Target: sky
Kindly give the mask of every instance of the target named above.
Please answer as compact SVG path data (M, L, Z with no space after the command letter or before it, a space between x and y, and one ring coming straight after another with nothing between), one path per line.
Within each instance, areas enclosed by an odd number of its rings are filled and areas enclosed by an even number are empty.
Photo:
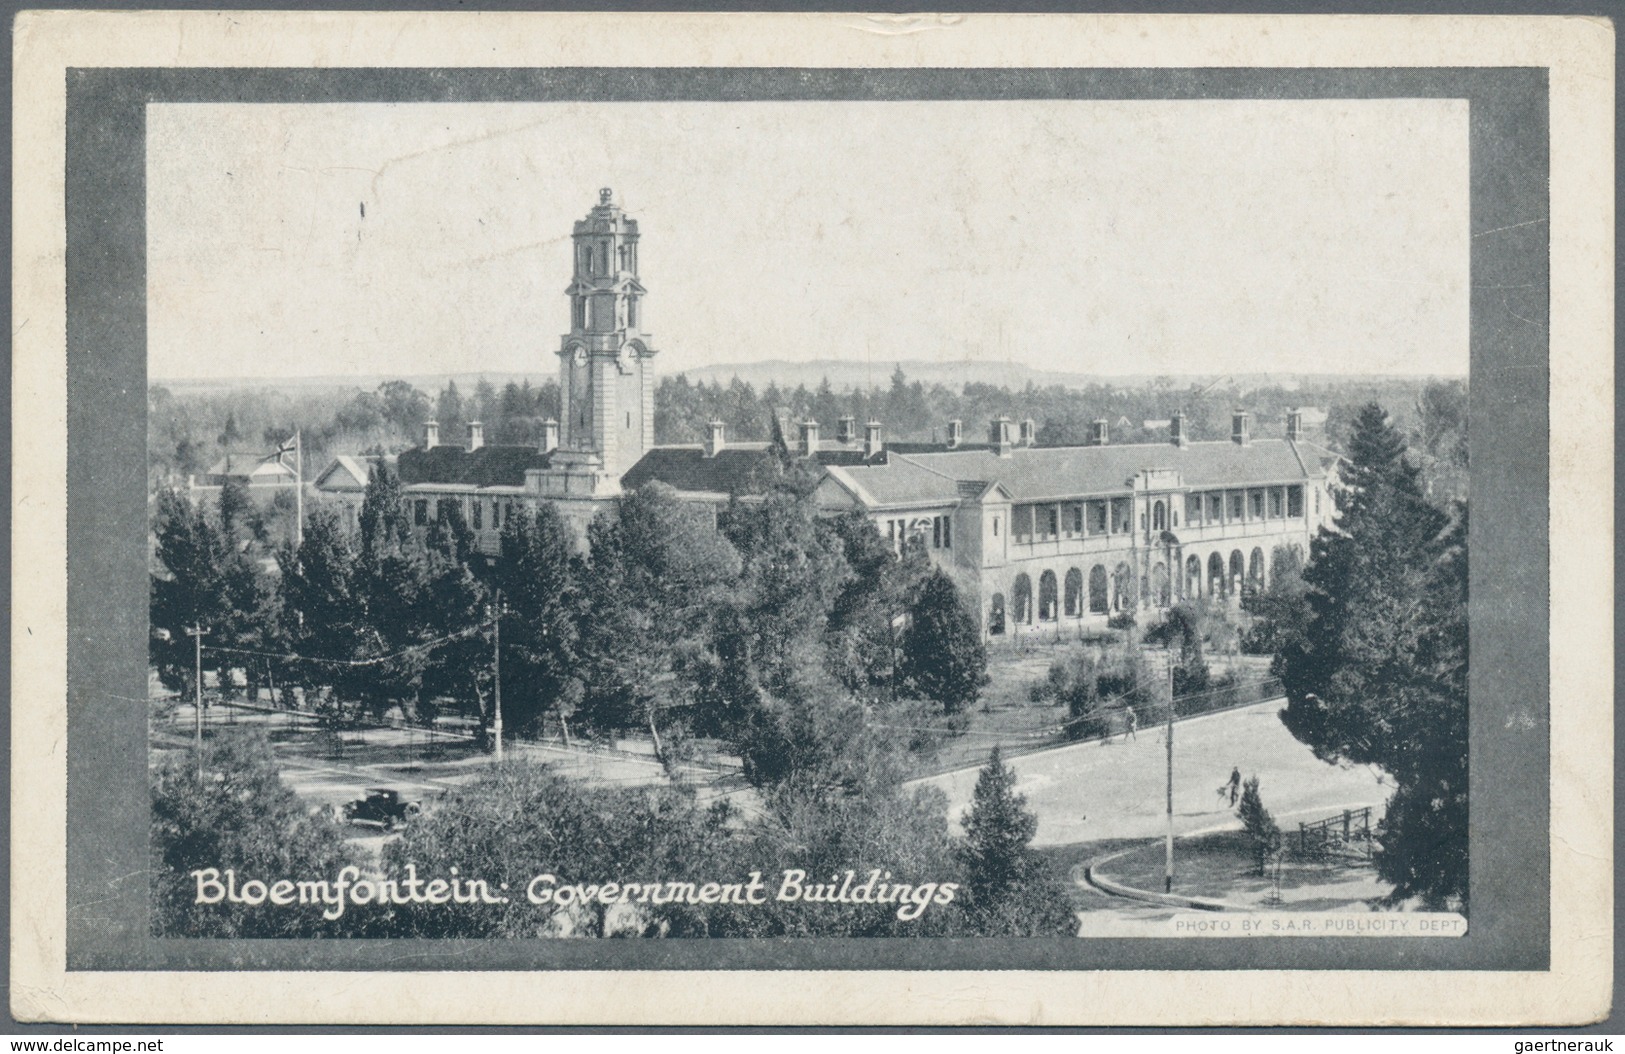
M148 107L148 374L156 379L556 371L560 335L567 330L571 227L609 186L640 227L640 277L660 372L765 359L833 359L867 363L985 359L1081 373L1207 375L1243 372L1467 374L1469 244L1467 103L1459 100L405 104L161 104Z

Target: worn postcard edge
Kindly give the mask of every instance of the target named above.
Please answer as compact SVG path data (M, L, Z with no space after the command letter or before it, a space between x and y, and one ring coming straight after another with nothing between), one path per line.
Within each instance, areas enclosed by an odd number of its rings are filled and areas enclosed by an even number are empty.
M13 348L13 520L29 527L13 534L12 682L11 1011L18 1020L141 1023L262 1023L837 1024L1470 1025L1583 1023L1607 1016L1612 988L1612 910L1613 28L1605 19L1505 16L1074 16L650 15L279 12L22 12L14 25ZM1192 971L1118 972L682 972L550 973L540 1000L537 976L523 973L392 973L389 1007L377 1004L373 974L66 971L66 433L64 184L65 70L74 66L173 66L473 66L1228 67L1541 66L1551 71L1551 243L1551 969L1538 972L1270 971L1257 980Z

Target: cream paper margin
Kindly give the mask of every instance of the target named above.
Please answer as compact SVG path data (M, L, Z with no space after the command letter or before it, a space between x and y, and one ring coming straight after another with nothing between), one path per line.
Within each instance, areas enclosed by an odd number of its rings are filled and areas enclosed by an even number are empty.
M126 1023L765 1024L1531 1025L1592 1022L1607 1015L1612 991L1613 115L1613 25L1603 18L1497 16L907 15L138 12L21 12L14 26L11 1011L18 1020ZM67 66L342 66L1261 67L1544 66L1551 71L1551 794L1552 958L1549 972L1163 971L836 972L619 972L391 974L387 1006L376 1000L376 974L65 971L66 406L64 149Z

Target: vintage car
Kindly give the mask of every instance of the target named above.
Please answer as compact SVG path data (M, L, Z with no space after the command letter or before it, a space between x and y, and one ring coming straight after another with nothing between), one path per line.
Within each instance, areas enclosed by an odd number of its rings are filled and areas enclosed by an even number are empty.
M387 788L367 788L364 798L349 802L345 807L345 818L351 823L378 826L385 830L390 830L421 812L421 803L405 800L398 790Z

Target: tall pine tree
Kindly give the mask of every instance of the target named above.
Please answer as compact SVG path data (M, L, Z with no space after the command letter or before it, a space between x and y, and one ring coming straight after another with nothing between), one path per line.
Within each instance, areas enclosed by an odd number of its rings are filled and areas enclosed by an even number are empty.
M927 577L910 611L911 618L902 640L901 674L920 694L941 704L946 713L956 713L974 704L988 680L986 651L982 642L978 621L947 574L938 568Z
M1289 702L1282 718L1294 735L1327 761L1378 765L1397 785L1380 834L1379 874L1394 885L1393 900L1419 899L1430 905L1463 904L1467 901L1466 564L1465 508L1456 520L1424 499L1418 471L1407 459L1405 442L1378 405L1370 404L1355 417L1339 500L1338 528L1320 533L1304 575L1306 609L1301 636L1276 657Z
M1026 798L1015 791L1015 772L1003 763L999 747L994 747L973 791L972 807L964 818L965 840L959 852L966 874L967 912L979 933L991 936L1073 935L1077 922L1067 901L1060 880L1047 861L1029 846L1038 827L1036 816L1026 809Z

